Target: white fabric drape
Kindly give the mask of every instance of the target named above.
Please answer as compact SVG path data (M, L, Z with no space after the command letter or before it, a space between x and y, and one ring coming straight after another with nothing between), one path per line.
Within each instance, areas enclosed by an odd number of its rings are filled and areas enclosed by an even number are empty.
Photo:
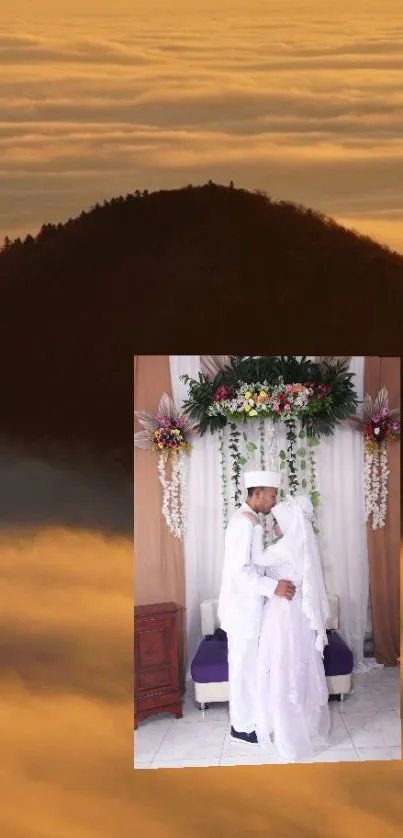
M339 597L340 611L340 631L353 652L356 665L362 664L364 641L368 618L369 576L364 503L363 448L363 435L357 432L346 423L336 429L332 437L322 439L317 451L318 480L321 493L321 502L318 515L319 537L327 589ZM351 358L350 369L355 375L354 383L359 399L363 400L364 356Z
M327 591L338 595L340 602L340 630L354 654L356 665L362 663L364 638L367 622L368 594L368 571L366 529L364 520L363 443L362 436L345 424L328 439L323 439L316 450L317 460L318 487L322 495L318 518L320 548ZM199 604L205 598L218 598L223 564L224 542L218 436L209 433L196 438L188 466L188 503L187 532L184 545L185 563L188 652L188 667L201 639ZM178 378L185 373L196 379L200 370L200 356L170 356L170 364L173 398L179 408L187 396L187 386ZM259 436L258 424L252 422L241 428L247 432L247 439L258 446L254 454L250 454L246 470L260 469ZM359 399L363 398L364 357L352 357L350 369L355 375L354 382ZM278 451L285 447L285 427L276 425ZM234 509L233 501L228 510L230 516ZM247 452L242 438L243 453ZM228 474L232 466L228 463Z

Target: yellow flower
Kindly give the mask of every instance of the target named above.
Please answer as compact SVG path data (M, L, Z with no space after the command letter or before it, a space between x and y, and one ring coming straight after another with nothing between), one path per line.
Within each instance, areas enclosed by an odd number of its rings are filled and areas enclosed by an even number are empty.
M258 415L256 410L250 410L249 416L256 416Z
M245 405L244 403L244 408L245 412L249 412L251 409L250 405L246 403Z
M245 393L245 399L250 399L252 395L253 394L249 391Z
M268 397L267 393L264 392L266 391L261 391L260 393L260 397L262 398L266 398Z

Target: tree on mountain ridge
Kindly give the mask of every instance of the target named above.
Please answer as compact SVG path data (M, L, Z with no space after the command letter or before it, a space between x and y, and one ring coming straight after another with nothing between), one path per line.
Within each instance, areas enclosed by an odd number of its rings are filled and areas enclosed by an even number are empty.
M253 350L286 352L311 351L363 353L362 344L345 344L346 333L354 334L360 323L374 336L373 353L398 354L393 337L400 332L403 285L403 257L309 209L230 186L212 184L116 197L62 224L44 224L36 237L28 236L22 243L12 242L0 254L0 430L24 438L50 437L71 444L88 444L101 452L116 451L127 468L132 468L132 422L131 357L139 352L206 351L247 351L254 340ZM297 346L295 333L306 332L305 344Z

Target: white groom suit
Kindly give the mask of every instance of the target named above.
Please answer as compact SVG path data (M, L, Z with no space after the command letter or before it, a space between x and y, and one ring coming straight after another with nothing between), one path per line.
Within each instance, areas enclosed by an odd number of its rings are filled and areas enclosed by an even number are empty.
M253 512L248 504L244 503L233 515L226 530L224 563L221 588L218 607L218 615L221 627L227 633L228 645L230 724L236 731L249 734L256 730L256 715L255 708L257 684L257 657L264 602L264 597L272 597L279 582L264 575L265 570L252 563L252 553L264 555L264 538L263 527L258 523L254 524L243 513L258 516ZM271 473L271 482L262 484L276 487L278 476ZM246 483L248 475L244 475Z

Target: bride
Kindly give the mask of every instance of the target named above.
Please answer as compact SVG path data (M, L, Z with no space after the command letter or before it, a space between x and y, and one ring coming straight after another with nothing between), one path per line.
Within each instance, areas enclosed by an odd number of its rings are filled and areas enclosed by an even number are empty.
M278 541L262 552L262 546L254 548L252 559L255 563L265 566L270 577L277 579L289 578L296 586L295 599L287 600L274 596L265 603L258 654L257 685L257 736L259 744L267 747L273 739L276 749L287 762L313 759L315 742L325 745L330 728L330 715L328 705L328 693L323 662L323 651L327 642L326 627L329 611L319 554L313 527L313 508L308 496L300 496L277 504L272 509Z

